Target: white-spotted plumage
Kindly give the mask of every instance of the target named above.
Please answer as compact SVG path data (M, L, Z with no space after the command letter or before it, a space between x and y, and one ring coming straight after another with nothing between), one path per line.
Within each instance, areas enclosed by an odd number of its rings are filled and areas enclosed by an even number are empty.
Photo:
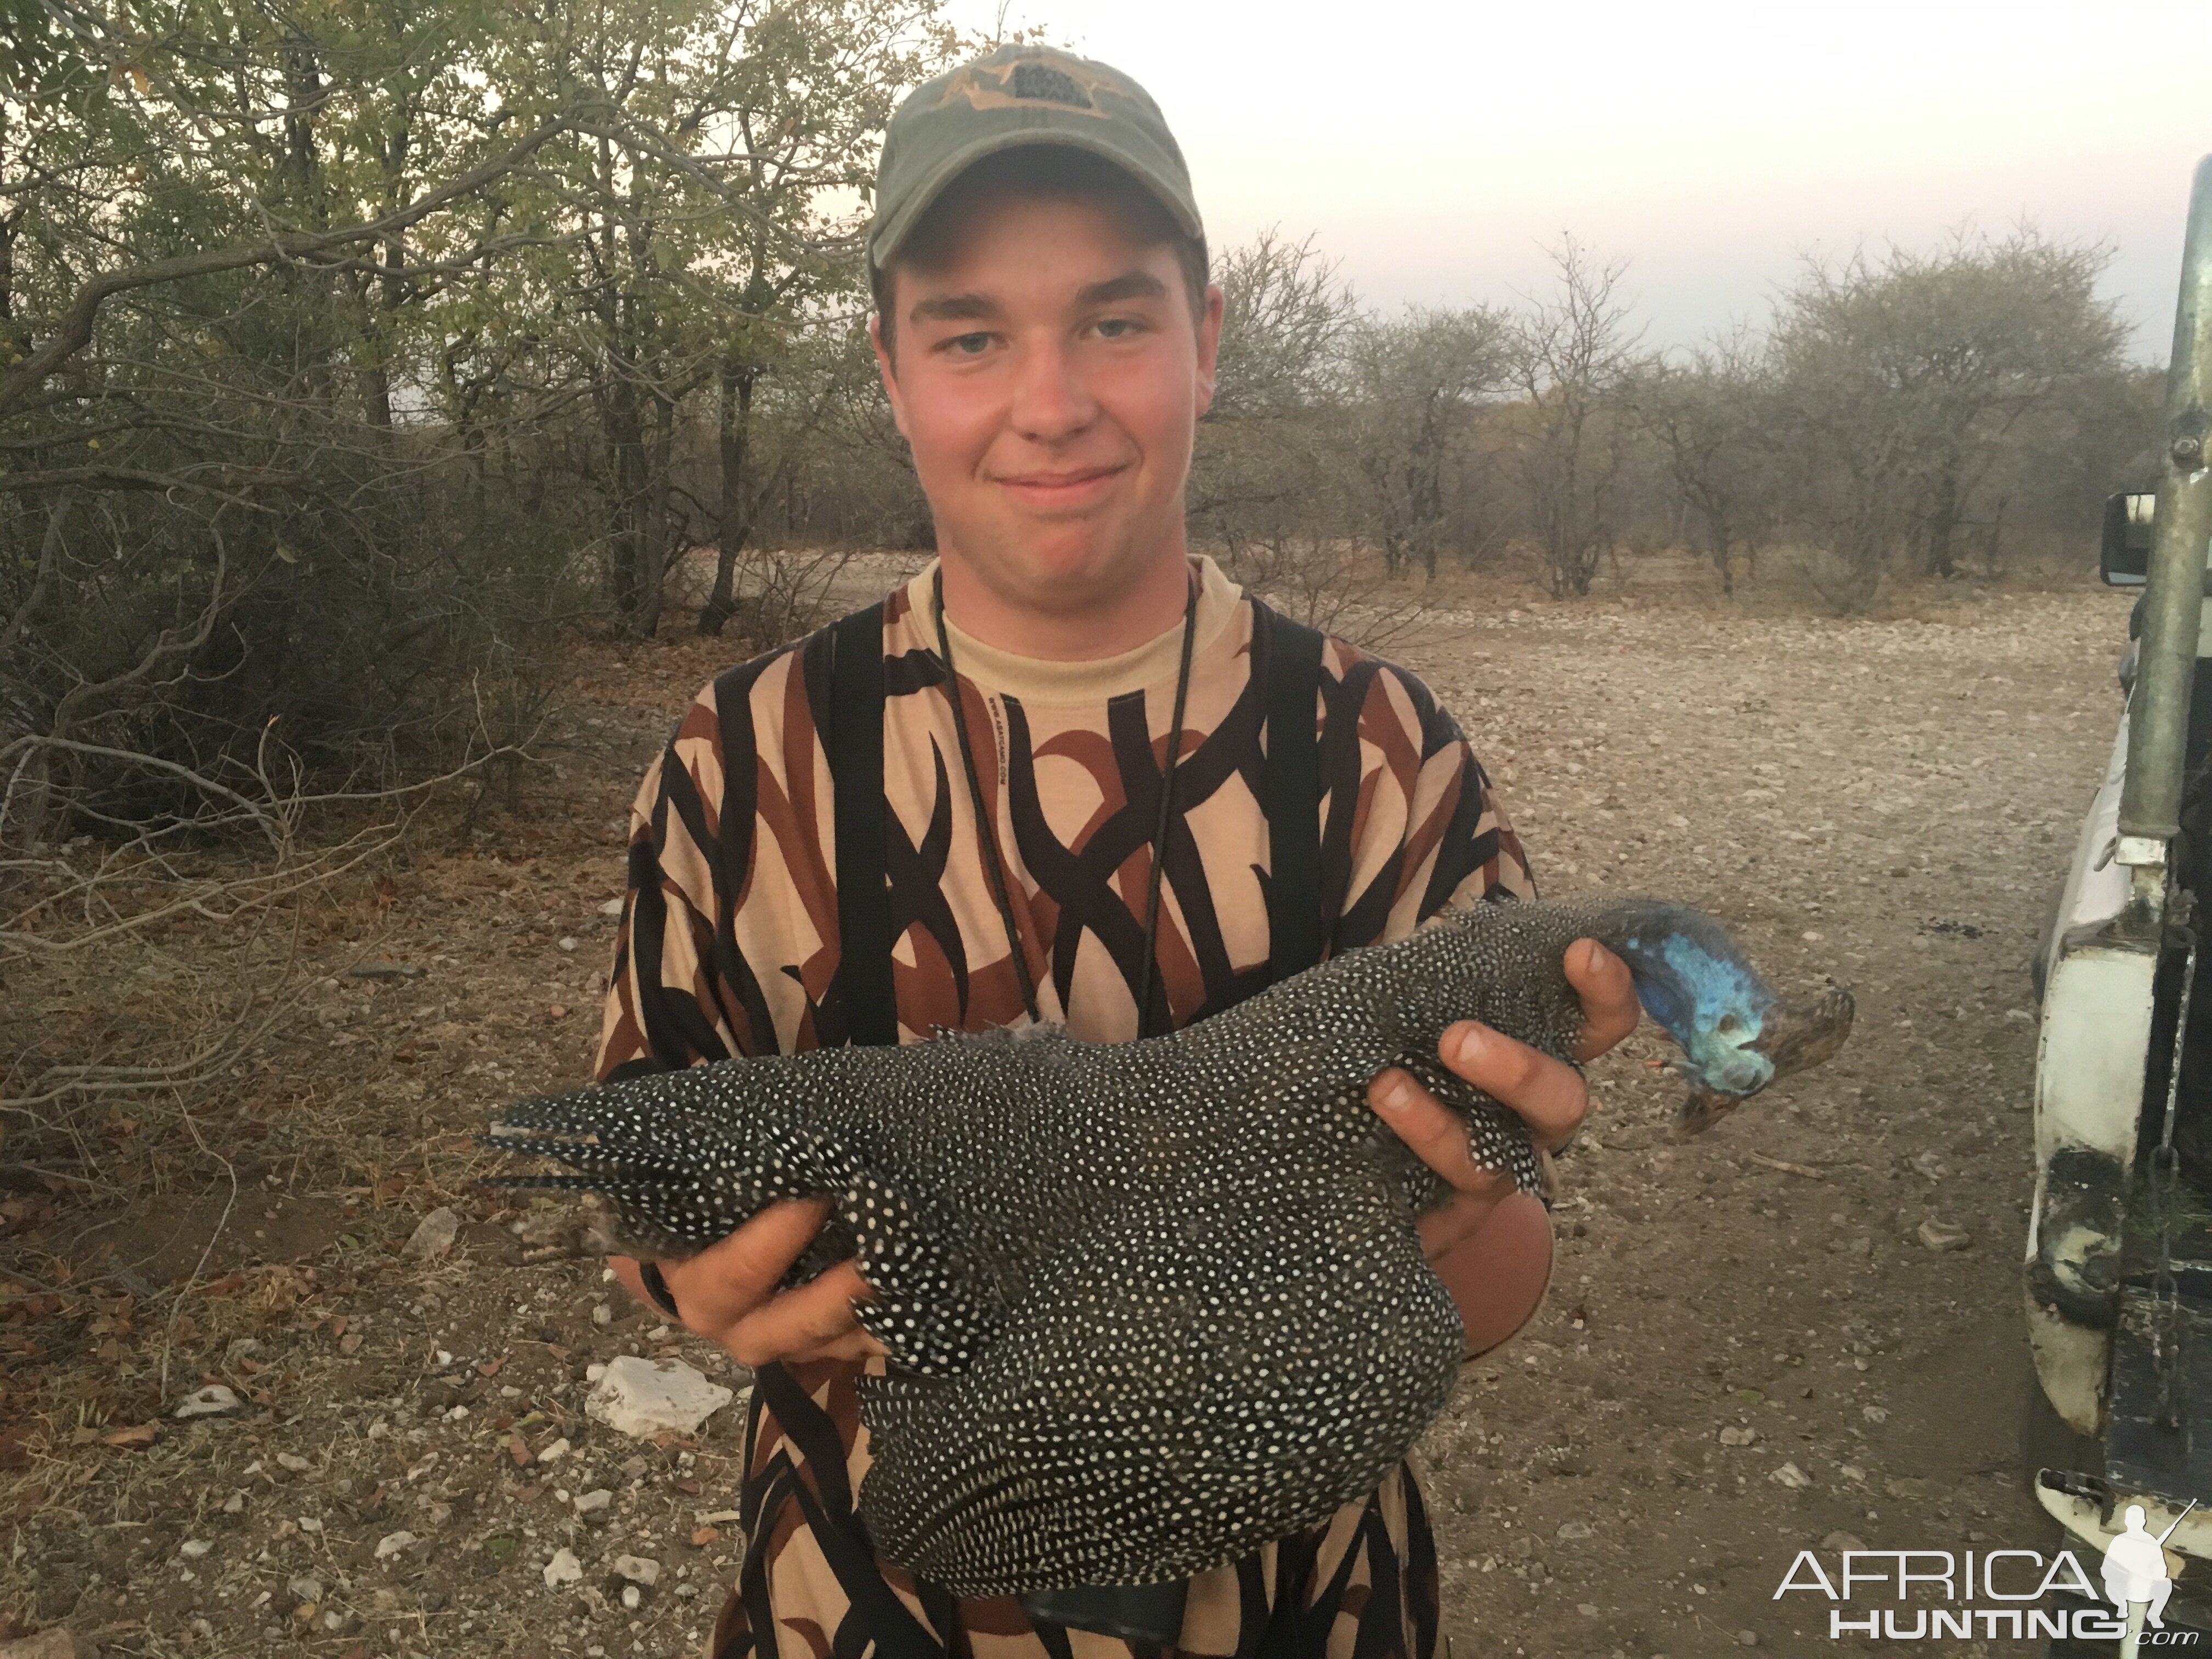
M899 1049L849 1048L726 1062L522 1103L503 1115L493 1144L561 1160L574 1174L507 1178L506 1184L583 1187L613 1201L629 1249L673 1256L720 1239L775 1199L830 1194L834 1211L795 1278L850 1255L873 1292L857 1316L890 1353L890 1376L862 1382L874 1461L859 1498L872 1537L890 1559L957 1594L971 1595L1174 1580L1232 1559L1310 1523L1371 1486L1404 1454L1449 1395L1463 1348L1455 1309L1425 1262L1413 1222L1449 1190L1370 1109L1366 1085L1385 1066L1404 1066L1465 1115L1476 1160L1534 1191L1540 1170L1519 1119L1440 1067L1436 1047L1447 1025L1473 1018L1563 1059L1580 1035L1581 1007L1560 967L1571 941L1594 935L1623 951L1678 925L1732 951L1708 918L1647 901L1483 906L1443 918L1400 943L1347 952L1196 1025L1142 1042L1091 1045L1051 1028L941 1036Z

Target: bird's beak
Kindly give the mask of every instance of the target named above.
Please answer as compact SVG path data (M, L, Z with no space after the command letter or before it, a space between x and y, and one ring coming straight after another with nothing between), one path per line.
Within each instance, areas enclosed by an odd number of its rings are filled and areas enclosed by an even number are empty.
M1852 1028L1856 1002L1849 991L1838 987L1814 999L1780 1003L1765 1018L1759 1040L1750 1046L1768 1059L1774 1068L1769 1081L1823 1062L1839 1051ZM1677 1131L1685 1135L1701 1133L1733 1110L1746 1096L1734 1096L1712 1089L1694 1077L1677 1117Z
M1770 1015L1754 1047L1771 1060L1777 1078L1818 1065L1836 1054L1850 1033L1855 1015L1855 1000L1847 989L1834 987L1822 995L1808 1000L1784 1002Z

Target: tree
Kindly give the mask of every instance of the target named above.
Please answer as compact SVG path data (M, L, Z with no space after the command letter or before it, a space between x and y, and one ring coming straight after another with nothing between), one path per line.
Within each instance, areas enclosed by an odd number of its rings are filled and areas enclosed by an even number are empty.
M1658 442L1668 475L1684 506L1696 515L1724 595L1734 594L1734 551L1741 542L1750 562L1771 520L1776 483L1771 376L1758 342L1741 329L1675 360L1656 356L1636 371L1626 393L1639 423Z
M1641 334L1628 326L1628 307L1619 289L1627 264L1622 260L1599 262L1570 234L1550 253L1558 279L1553 298L1530 300L1510 331L1510 369L1523 401L1517 413L1516 452L1522 489L1553 595L1586 595L1599 563L1611 549L1617 525L1613 487L1623 460L1624 428L1620 416Z
M1367 489L1367 520L1392 574L1417 563L1431 578L1437 574L1440 552L1450 544L1467 556L1474 551L1464 517L1455 512L1460 478L1469 460L1476 414L1505 388L1511 368L1512 330L1506 319L1489 308L1478 307L1458 310L1411 307L1400 319L1367 322L1352 342L1346 394L1354 425L1354 448Z
M857 225L881 129L899 94L951 50L931 0L556 0L522 9L477 0L0 0L0 915L13 963L138 948L181 913L252 919L385 844L415 786L498 756L511 784L560 665L559 642L594 588L613 593L622 625L650 633L663 609L663 580L697 523L739 551L766 511L789 523L854 413ZM259 1028L246 1018L215 1045L151 1036L107 1069L64 1060L1 1106L67 1139L69 1112L122 1088L167 1090L224 1072ZM210 983L208 1001L281 1006L282 951L262 983ZM773 628L817 592L777 568L760 580L784 599L750 613ZM704 458L706 474L679 495L671 474L679 453ZM897 467L871 451L870 489L896 496Z
M1309 238L1295 242L1270 229L1249 244L1218 254L1214 275L1224 297L1215 396L1199 428L1187 498L1188 514L1202 536L1219 545L1232 562L1246 560L1262 547L1279 562L1295 544L1314 549L1350 534L1348 490L1354 487L1336 443L1345 343L1360 319L1356 298Z
M1357 296L1340 277L1340 264L1322 256L1312 234L1291 242L1275 226L1261 232L1251 242L1224 252L1215 261L1214 281L1223 290L1224 307L1214 396L1206 418L1215 422L1314 408L1331 400L1340 390L1345 350L1363 318Z
M598 421L611 603L622 626L648 636L659 626L667 573L689 550L670 470L694 401L717 428L721 477L707 507L717 542L717 580L700 626L716 633L732 612L734 576L761 494L751 422L761 382L808 352L812 331L844 331L866 290L858 254L860 217L884 125L901 90L932 73L953 52L955 36L936 21L937 0L629 0L618 5L561 5L530 29L508 31L492 70L500 84L577 84L592 106L572 140L550 150L535 183L545 214L568 234L501 295L510 327L550 308L566 337L550 343L556 372L575 378Z
M1796 495L1824 550L1816 579L1838 610L1859 610L1872 600L1887 564L1900 555L1922 573L1947 578L1956 572L1960 531L1994 506L1983 496L1993 468L2037 417L2081 397L2122 370L2125 331L2112 306L2094 292L2109 252L2097 246L2047 240L2026 224L1998 240L1961 232L1929 253L1893 248L1878 263L1861 251L1838 265L1811 264L1781 303L1774 343L1793 447L1804 459Z

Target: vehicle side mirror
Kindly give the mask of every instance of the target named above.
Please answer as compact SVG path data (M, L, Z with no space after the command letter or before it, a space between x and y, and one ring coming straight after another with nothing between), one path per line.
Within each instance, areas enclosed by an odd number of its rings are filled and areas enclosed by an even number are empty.
M2106 501L2100 556L2100 578L2109 586L2142 586L2146 583L2152 543L2152 526L2156 497L2151 491L2113 494Z

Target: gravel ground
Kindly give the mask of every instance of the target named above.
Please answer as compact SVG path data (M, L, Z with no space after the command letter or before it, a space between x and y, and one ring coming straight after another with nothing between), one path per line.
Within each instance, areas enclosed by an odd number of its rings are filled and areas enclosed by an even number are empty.
M1742 1646L1826 1652L1826 1603L1773 1595L1796 1551L1846 1532L1876 1547L2032 1547L2048 1541L2023 1495L2013 1435L2027 1373L2016 1273L2029 1182L2030 955L2118 714L2111 670L2126 601L2099 592L1971 596L1887 622L1725 615L1681 605L1508 604L1466 585L1395 647L1454 708L1494 773L1549 893L1633 888L1698 902L1728 918L1783 981L1849 983L1860 999L1858 1035L1839 1060L1691 1142L1670 1133L1679 1093L1648 1030L1594 1068L1596 1113L1562 1167L1559 1266L1547 1307L1520 1339L1476 1364L1422 1449L1456 1653L1688 1658ZM736 1387L729 1363L631 1305L593 1267L520 1262L510 1212L471 1191L471 1136L500 1099L573 1082L588 1066L628 795L684 698L726 653L689 640L592 651L520 815L440 831L325 918L302 1008L266 1064L200 1127L237 1182L169 1179L121 1214L41 1187L0 1195L0 1632L64 1622L116 1655L675 1655L703 1633L734 1569L738 1406L689 1437L632 1441L584 1415L592 1367L623 1353L676 1354ZM449 1252L417 1261L403 1243L441 1205L464 1222ZM167 1403L208 1382L238 1394L238 1411L179 1423ZM653 1561L658 1581L627 1596L617 1556ZM1964 1233L1960 1249L1921 1243L1929 1221ZM563 1549L579 1574L545 1576Z

